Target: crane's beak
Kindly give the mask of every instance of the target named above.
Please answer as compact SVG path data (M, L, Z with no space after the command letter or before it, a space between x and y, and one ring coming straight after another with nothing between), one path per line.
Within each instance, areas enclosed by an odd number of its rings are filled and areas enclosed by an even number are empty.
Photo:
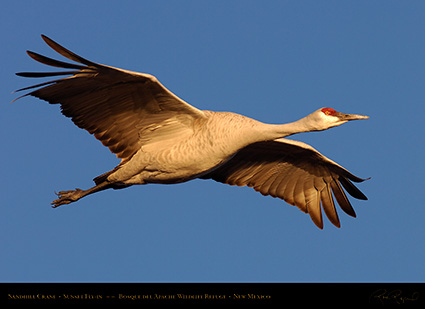
M354 120L369 119L369 116L353 114L348 114L340 113L339 118L340 116L341 120L348 121Z

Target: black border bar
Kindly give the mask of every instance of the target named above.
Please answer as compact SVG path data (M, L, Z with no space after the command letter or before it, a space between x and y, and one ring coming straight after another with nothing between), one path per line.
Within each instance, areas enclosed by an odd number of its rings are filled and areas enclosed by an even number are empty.
M0 299L9 306L16 305L57 305L68 304L72 305L97 304L136 305L177 305L206 304L223 305L227 304L252 305L286 305L291 306L312 305L377 305L381 306L398 305L425 306L425 285L421 283L0 283Z

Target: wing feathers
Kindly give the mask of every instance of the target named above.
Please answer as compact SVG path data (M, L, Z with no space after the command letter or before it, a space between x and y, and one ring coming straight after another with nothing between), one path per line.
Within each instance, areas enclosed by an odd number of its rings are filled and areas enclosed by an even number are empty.
M17 76L26 77L37 78L55 76L66 75L70 75L79 73L81 71L62 71L60 72L22 72L16 73Z
M298 178L289 176L289 178L287 182L282 196L285 201L291 205L296 206L295 202L295 198L294 194L295 188L297 181L297 179ZM300 203L299 207L302 208L305 206L301 204Z
M99 66L99 64L97 64L86 59L72 52L60 45L55 42L46 36L45 35L41 35L43 40L54 50L63 56L71 60L84 64L88 66Z
M364 194L352 184L350 180L359 182L364 180L355 176L334 162L328 159L311 147L300 142L283 139L273 141L256 143L248 146L241 150L231 159L220 167L201 178L206 179L211 178L217 181L234 185L242 186L246 185L252 187L261 194L281 198L291 205L295 205L302 211L309 214L312 220L319 228L323 228L322 207L327 217L335 226L340 227L340 221L337 213L333 196L344 212L351 216L356 217L355 213L342 187L343 186L354 198L365 199Z
M39 62L43 64L55 67L64 68L74 69L78 69L82 70L87 68L86 67L80 65L68 63L53 59L39 54L31 51L27 51L27 53L30 57Z
M335 226L340 227L340 223L336 210L333 198L332 196L330 184L327 184L324 189L320 191L321 203L325 213L327 217Z
M367 197L356 187L346 178L342 177L340 178L340 182L345 189L346 189L349 194L358 199L367 200Z
M30 57L43 64L50 66L68 69L73 71L45 72L47 73L33 72L16 73L24 77L45 77L67 75L71 76L20 89L18 91L39 88L22 96L30 95L44 100L52 104L60 104L62 113L71 119L76 125L92 134L121 159L127 160L139 150L142 144L150 141L151 131L143 129L154 124L166 127L168 118L174 121L183 121L182 126L190 126L195 119L205 117L204 113L180 99L160 84L156 78L148 74L127 71L95 63L88 60L70 51L42 34L43 40L54 50L63 56L80 64L68 63L50 58L31 51L27 52ZM186 118L175 117L183 113Z
M349 201L340 184L338 180L334 180L331 184L332 191L335 197L335 198L343 211L347 214L353 217L356 217L356 214Z
M307 211L309 214L312 220L316 225L318 227L323 230L323 223L322 214L320 206L320 192L311 189L308 195L306 195L306 205Z
M308 206L309 200L307 197L309 195L315 193L314 187L313 184L313 180L308 178L308 175L304 174L299 174L301 175L294 175L292 176L296 182L294 187L293 189L294 205L296 206L304 212L309 212Z

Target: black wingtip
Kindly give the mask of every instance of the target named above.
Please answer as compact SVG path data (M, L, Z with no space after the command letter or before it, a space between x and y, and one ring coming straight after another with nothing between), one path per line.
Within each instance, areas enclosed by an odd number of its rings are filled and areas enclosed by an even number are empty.
M73 61L81 63L87 66L93 66L97 67L101 65L95 63L84 58L78 55L64 47L48 37L42 34L41 36L43 40L44 40L46 44L58 53L67 58Z
M31 57L32 59L34 55L35 56L38 54L29 50L26 50L27 55Z
M349 179L342 177L341 178L340 176L339 181L348 193L355 198L362 200L367 200L367 198L355 185L351 183Z
M27 51L27 53L30 57L36 61L49 66L64 68L75 69L79 70L86 69L86 66L79 65L77 64L68 63L50 58L37 53L31 51Z
M49 45L50 45L49 43L57 44L56 42L51 39L47 36L43 34L41 34L41 39L42 37L43 41Z
M81 71L62 71L60 72L22 72L14 73L18 76L22 77L41 78L48 77L66 75L70 75L77 74Z
M358 180L354 180L352 179L350 177L350 180L352 180L352 181L360 183L371 179L371 177L367 177L369 178L358 178Z
M11 104L20 99L26 96L28 96L28 94L23 94L25 95L20 96L17 98L16 98L9 103ZM18 91L13 91L12 94L16 93Z

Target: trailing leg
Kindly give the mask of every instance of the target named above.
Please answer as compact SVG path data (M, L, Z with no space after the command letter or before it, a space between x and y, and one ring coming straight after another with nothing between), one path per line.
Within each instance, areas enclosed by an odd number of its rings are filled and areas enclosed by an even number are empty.
M65 191L61 191L58 193L55 192L58 197L58 199L54 200L51 204L53 208L55 208L62 205L71 203L76 201L87 195L104 190L109 188L113 188L114 186L113 184L106 182L102 182L93 187L86 190L77 189L73 190Z

